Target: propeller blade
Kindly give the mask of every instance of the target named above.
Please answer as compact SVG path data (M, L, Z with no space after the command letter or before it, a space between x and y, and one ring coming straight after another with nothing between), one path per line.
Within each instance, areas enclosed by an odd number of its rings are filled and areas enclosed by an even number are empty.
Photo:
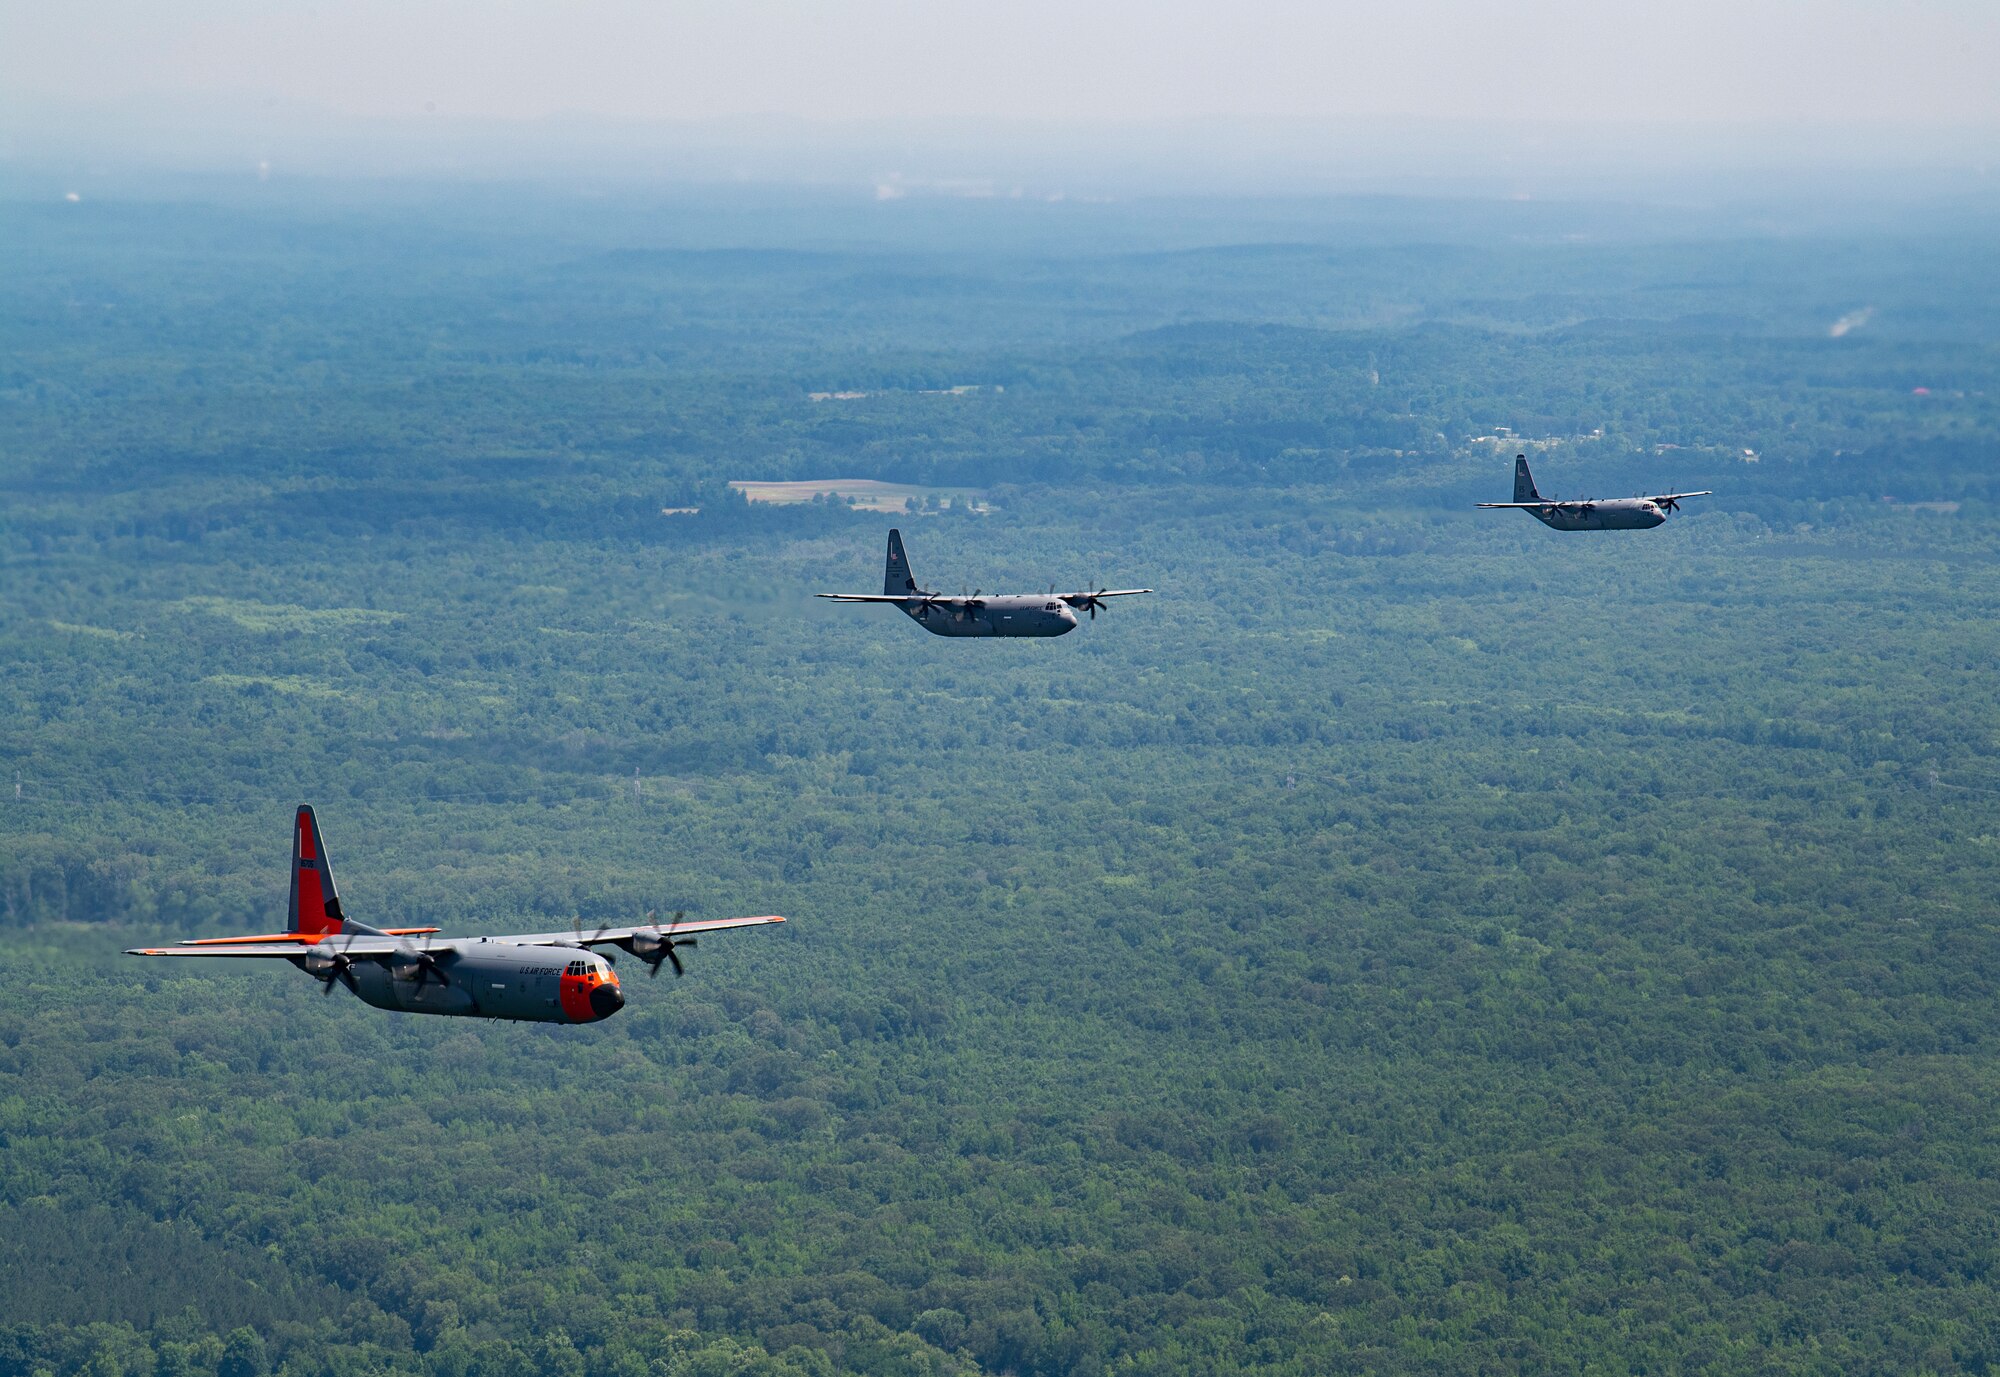
M322 996L329 995L336 980L359 997L359 991L351 971L353 959L344 951L344 943L341 950L309 951L300 964L307 972L322 983Z
M671 921L662 932L662 941L656 949L646 953L638 953L648 966L649 978L656 980L661 964L672 963L677 976L684 974L684 967L673 950L679 946L695 946L694 938L679 939L673 935L685 917L685 910L676 910ZM650 911L646 916L649 921L655 916Z

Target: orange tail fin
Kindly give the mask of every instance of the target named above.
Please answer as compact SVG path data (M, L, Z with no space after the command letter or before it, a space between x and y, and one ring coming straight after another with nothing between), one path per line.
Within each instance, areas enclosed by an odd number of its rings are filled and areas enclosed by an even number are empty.
M331 868L313 809L308 805L300 805L296 812L288 926L290 932L310 934L337 934L343 931L345 921Z

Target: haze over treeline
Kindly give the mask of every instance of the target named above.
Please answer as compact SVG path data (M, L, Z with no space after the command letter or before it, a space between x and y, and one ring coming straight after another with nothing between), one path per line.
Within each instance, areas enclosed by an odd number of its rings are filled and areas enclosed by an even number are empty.
M282 101L135 99L124 104L0 109L0 177L13 184L47 178L77 182L163 172L260 178L345 177L544 181L606 185L771 184L861 189L879 198L1120 199L1167 195L1305 196L1360 193L1512 198L1601 198L1682 204L1807 201L1862 209L1885 202L2000 203L2000 128L1971 124L1911 127L1799 121L1686 125L1385 116L1287 117L1233 115L1118 121L983 118L831 120L788 115L739 116L702 120L634 120L575 113L516 119L423 113L366 118Z
M1070 196L1356 191L1687 198L1728 193L1987 196L2000 155L2000 9L1959 0L1793 5L1777 0L1696 0L1659 10L1547 0L1500 8L1470 0L1419 0L1393 7L1252 0L1224 7L1177 0L946 6L875 0L826 5L764 0L721 6L606 0L472 12L443 0L314 8L197 0L151 5L84 0L74 5L0 7L0 168L229 170L266 175L392 175L865 184L886 194Z

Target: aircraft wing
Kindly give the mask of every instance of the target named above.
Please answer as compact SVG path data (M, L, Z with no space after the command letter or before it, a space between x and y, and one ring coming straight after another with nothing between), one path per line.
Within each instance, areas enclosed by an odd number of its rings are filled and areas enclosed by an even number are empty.
M524 945L584 947L625 944L637 933L654 933L672 937L786 922L786 918L777 914L713 919L693 919L674 922L588 929L583 934L573 930L557 932L498 936L488 940Z
M285 933L202 939L188 939L176 946L201 947L234 946L272 944L313 945L323 942L337 942L337 935L289 932ZM407 936L431 934L441 931L436 926L379 930L385 936Z
M1648 495L1649 500L1658 501L1676 500L1695 496L1714 495L1711 489L1692 492L1684 492Z
M192 942L169 947L129 949L123 954L159 957L249 958L297 960L314 945L294 942L257 942L246 945L215 944ZM337 937L327 937L319 945L333 954L364 958L388 957L410 949L407 945L389 937L359 937L344 941ZM416 949L434 954L453 949L449 944L424 947Z
M398 933L423 934L438 929L415 929L375 936L320 936L316 942L301 934L275 934L264 937L194 940L168 947L128 949L125 954L146 956L297 959L315 945L334 954L363 958L386 957L413 950L436 954L456 949L457 943L433 943L416 946L397 940ZM639 933L657 933L671 937L786 922L784 916L764 915L592 929L586 937L574 931L499 936L487 940L523 945L589 947L600 945L621 945Z
M893 595L862 595L839 593L818 593L816 597L846 602L877 602L907 604L930 602L953 602L962 600L947 597L940 594Z
M1543 508L1561 506L1566 504L1550 501L1540 501L1536 502L1504 502L1500 503L1488 502L1476 503L1476 507L1484 509L1520 508L1524 509L1535 508Z
M1151 593L1156 590L1148 588L1133 589L1084 591L1057 595L1064 600L1125 596Z

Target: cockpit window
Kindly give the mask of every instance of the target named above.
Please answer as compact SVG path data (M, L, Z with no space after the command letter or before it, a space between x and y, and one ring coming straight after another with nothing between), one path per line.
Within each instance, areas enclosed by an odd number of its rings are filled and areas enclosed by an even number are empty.
M1059 610L1059 603L1055 602L1050 602L1045 605L1044 611L1054 612Z

